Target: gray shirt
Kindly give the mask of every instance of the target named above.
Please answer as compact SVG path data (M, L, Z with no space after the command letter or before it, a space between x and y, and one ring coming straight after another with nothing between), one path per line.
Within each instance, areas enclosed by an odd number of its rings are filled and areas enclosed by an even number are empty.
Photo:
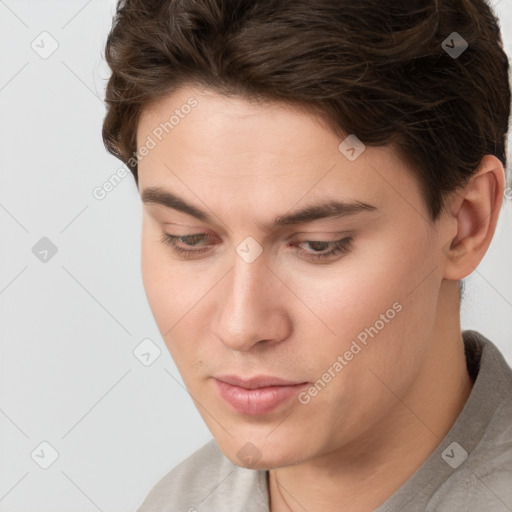
M438 447L406 483L373 512L512 512L512 371L495 345L477 331L468 330L463 332L468 371L474 383L471 393L460 415ZM269 512L268 471L246 469L233 464L220 450L213 439L179 464L156 484L137 512Z

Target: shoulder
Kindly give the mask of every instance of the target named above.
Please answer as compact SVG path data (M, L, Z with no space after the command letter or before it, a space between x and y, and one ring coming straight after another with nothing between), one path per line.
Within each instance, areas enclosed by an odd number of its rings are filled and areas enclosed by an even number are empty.
M466 427L469 432L458 431L458 435L462 438L460 445L471 445L473 440L478 440L475 446L467 453L458 446L464 455L450 476L440 488L427 509L441 512L454 510L477 511L486 510L490 512L508 510L503 504L512 504L512 371L497 347L481 335L472 331L471 335L480 339L481 345L480 371L475 385L477 393L467 412L471 412L466 418Z
M375 512L388 512L402 510L410 512L505 512L512 501L511 477L512 473L512 370L497 347L478 331L463 331L468 371L474 384L466 404L452 427L432 454L406 483L378 508Z
M486 429L481 440L475 449L466 455L467 459L453 473L438 490L426 508L427 511L448 512L463 510L469 512L477 511L500 512L508 510L512 500L512 400L508 400L495 414Z
M267 505L266 476L264 471L257 471L243 468L234 464L223 454L215 440L213 439L180 463L162 478L152 489L137 512L199 512L203 510L220 510L224 509L257 512L267 512Z

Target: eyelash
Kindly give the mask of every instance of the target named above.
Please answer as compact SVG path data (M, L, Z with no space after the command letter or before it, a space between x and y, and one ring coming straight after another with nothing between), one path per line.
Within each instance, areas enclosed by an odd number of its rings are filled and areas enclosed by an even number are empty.
M303 244L312 243L327 244L333 247L329 252L316 254L308 252L303 250L299 250L300 255L305 257L307 259L315 261L322 261L337 255L348 253L352 247L353 237L347 237L340 240L332 241L327 241L307 240L299 243ZM201 249L184 249L176 244L177 241L181 240L182 242L188 238L204 237L208 238L208 233L195 233L195 234L179 236L163 233L161 242L171 247L174 252L185 257L202 254L210 250L209 248Z

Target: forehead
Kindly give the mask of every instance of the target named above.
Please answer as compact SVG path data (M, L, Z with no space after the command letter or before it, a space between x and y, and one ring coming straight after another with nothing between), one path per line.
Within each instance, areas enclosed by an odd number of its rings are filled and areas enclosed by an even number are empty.
M211 90L191 87L184 87L144 108L140 116L137 133L137 145L140 146L148 135L159 140L164 139L169 144L194 146L194 155L202 154L202 147L211 157L212 151L223 152L226 148L230 151L223 153L227 159L231 154L256 153L266 154L274 153L285 159L287 155L311 153L326 150L332 151L332 143L336 145L340 138L329 130L321 117L302 106L281 102L258 101L240 96L225 96Z
M256 102L240 97L227 97L213 91L190 87L185 87L147 107L141 114L137 132L137 148L146 144L152 148L139 162L139 179L142 187L168 186L171 191L181 190L191 199L191 193L220 197L238 198L241 207L250 200L257 198L260 205L278 202L291 205L305 198L339 195L341 199L362 201L382 206L385 201L407 200L413 204L420 201L418 185L407 168L390 146L368 147L354 160L349 159L340 149L343 139L331 129L315 114L289 104Z

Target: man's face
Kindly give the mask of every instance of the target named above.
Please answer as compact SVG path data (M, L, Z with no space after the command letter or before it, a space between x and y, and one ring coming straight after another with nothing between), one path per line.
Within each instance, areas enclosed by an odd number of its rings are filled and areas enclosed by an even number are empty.
M367 148L359 155L346 144L312 115L285 105L257 105L240 98L229 98L191 87L184 88L144 111L138 127L137 145L151 148L139 162L139 187L142 198L150 188L168 192L207 215L203 219L158 203L155 199L144 203L142 246L142 270L145 289L155 320L198 410L225 454L240 466L246 454L251 455L253 469L287 466L359 444L359 439L366 439L365 450L399 419L404 409L395 397L406 400L421 377L434 328L439 290L443 279L437 261L442 243L435 225L431 225L415 178L389 147ZM255 376L269 376L305 384L279 391L253 392L220 385L215 378L228 375L249 379ZM276 219L334 201L367 204L365 208L313 220L304 217L275 224ZM163 241L166 234L174 237L175 247ZM235 406L223 397L221 388L235 400ZM173 114L172 127L161 127ZM182 254L179 249L196 251Z

